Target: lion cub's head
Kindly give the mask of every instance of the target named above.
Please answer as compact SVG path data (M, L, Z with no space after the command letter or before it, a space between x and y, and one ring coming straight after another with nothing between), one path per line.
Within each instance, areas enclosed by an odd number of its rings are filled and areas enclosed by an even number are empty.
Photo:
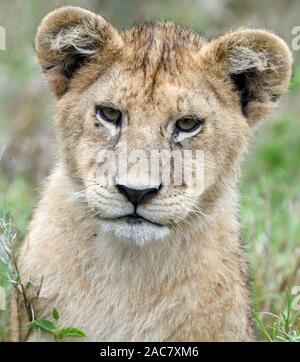
M38 31L36 42L37 56L50 85L57 98L57 135L60 159L64 163L71 182L91 213L107 232L119 238L131 240L138 244L165 238L170 232L174 232L183 225L205 220L218 200L230 193L252 125L265 116L287 88L291 73L291 55L285 43L272 33L262 30L240 29L208 42L198 34L169 22L152 23L135 26L123 32L119 32L102 17L86 10L74 7L64 7L50 13L43 21Z

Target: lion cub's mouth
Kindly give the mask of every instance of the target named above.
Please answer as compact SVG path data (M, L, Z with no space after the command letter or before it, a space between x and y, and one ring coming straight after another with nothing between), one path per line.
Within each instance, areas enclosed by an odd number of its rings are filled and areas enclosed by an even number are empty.
M126 240L132 242L137 245L142 246L148 243L153 241L157 241L165 239L169 235L170 229L166 225L158 223L147 218L135 212L131 214L127 214L115 217L105 218L100 218L99 216L100 225L103 231L116 237L120 240Z
M133 214L124 215L114 218L104 218L104 220L111 221L118 221L122 220L126 222L127 224L132 225L136 225L144 223L149 223L156 226L163 227L164 225L158 223L148 219L136 213L131 213Z

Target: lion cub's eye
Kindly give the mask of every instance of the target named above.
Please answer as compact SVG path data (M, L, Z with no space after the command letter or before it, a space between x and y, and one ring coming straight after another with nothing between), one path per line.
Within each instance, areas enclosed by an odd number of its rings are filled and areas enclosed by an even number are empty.
M191 117L183 117L176 121L176 122L175 126L177 131L184 132L192 132L200 128L203 123L204 122L198 119L199 118Z
M96 106L96 115L99 121L101 119L107 122L113 123L115 125L119 125L122 119L122 113L121 111L111 107L108 107Z

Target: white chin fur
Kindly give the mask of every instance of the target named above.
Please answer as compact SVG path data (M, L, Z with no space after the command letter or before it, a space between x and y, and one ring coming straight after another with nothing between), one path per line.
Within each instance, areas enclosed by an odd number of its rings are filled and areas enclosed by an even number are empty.
M124 221L107 221L101 220L101 227L104 232L114 236L118 239L128 241L137 245L142 246L151 242L165 239L169 234L169 229L164 226L158 226L145 222L138 224L129 224Z

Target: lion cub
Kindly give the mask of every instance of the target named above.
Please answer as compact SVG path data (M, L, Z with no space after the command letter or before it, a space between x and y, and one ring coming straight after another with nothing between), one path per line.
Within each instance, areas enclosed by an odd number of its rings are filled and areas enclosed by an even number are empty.
M36 37L37 57L56 99L57 160L41 199L34 213L29 232L19 255L22 278L30 278L37 287L43 275L43 286L35 310L39 318L50 318L53 306L61 312L61 324L81 328L89 341L243 341L252 339L251 310L247 285L247 269L241 241L238 217L237 177L242 157L246 150L252 126L265 117L287 89L291 74L292 55L283 40L266 30L238 29L211 41L190 30L169 22L161 22L137 25L120 33L101 16L77 7L63 7L52 12L43 20ZM110 152L109 162L125 146L119 157L139 151L144 161L149 161L151 152L203 152L203 162L193 160L188 169L202 171L203 182L173 182L178 169L171 167L169 180L163 180L161 170L154 181L131 172L140 157L130 158L127 177L121 177L113 166L104 170L103 150ZM20 310L20 339L24 339L28 321Z

